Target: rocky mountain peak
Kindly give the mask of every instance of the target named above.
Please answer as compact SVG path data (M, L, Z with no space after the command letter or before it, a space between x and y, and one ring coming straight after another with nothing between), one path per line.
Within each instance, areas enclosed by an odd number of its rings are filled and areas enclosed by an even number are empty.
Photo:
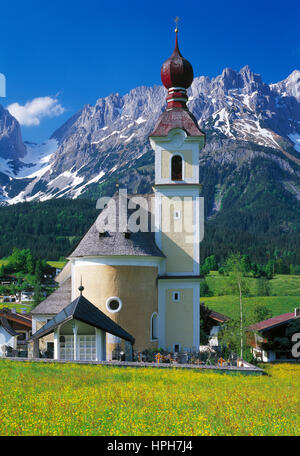
M0 157L4 159L19 159L25 156L26 152L26 148L24 144L23 144L20 126L16 119L11 115L7 109L5 109L0 104Z
M10 183L4 182L2 186L3 199L10 202L28 199L46 199L56 197L80 197L95 188L113 188L115 179L122 180L131 191L151 191L151 180L153 176L153 154L149 145L148 136L166 105L166 89L162 86L145 87L141 86L133 89L125 95L114 93L97 100L95 105L86 105L53 133L49 142L41 148L30 146L24 159L19 150L19 160L10 176ZM202 129L207 132L208 138L207 145L201 157L208 164L216 163L222 167L239 167L247 157L249 164L256 157L268 157L268 162L272 167L274 162L292 176L295 172L293 167L299 164L300 115L299 82L300 72L296 70L285 80L269 86L246 65L238 71L226 67L220 76L213 78L205 76L196 77L188 92L189 98L188 107L195 116ZM20 130L17 121L9 118L2 108L0 112L0 138L6 135L9 125L15 124L15 133ZM40 166L34 168L36 172L32 173L34 157L38 157ZM12 157L14 152L7 147L5 157ZM15 136L14 144L18 144Z

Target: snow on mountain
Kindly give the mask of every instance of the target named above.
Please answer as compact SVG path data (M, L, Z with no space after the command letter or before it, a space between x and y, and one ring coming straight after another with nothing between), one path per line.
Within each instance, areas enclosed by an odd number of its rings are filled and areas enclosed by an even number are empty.
M39 146L31 144L20 145L16 132L7 150L1 149L1 136L5 135L7 120L3 122L3 109L0 113L0 183L2 190L2 201L9 203L26 200L65 197L77 198L101 184L121 180L135 190L143 191L151 188L151 170L153 155L147 138L165 105L166 90L161 86L135 88L123 96L116 93L97 100L96 105L86 105L53 133L50 140ZM236 167L245 157L250 160L259 155L266 157L292 175L296 173L294 166L299 165L300 111L300 71L296 70L283 81L269 85L264 83L259 75L253 73L247 65L238 72L228 68L223 70L222 74L212 79L204 76L196 77L189 91L189 107L208 136L207 146L202 153L201 162L221 161L224 166L234 162Z

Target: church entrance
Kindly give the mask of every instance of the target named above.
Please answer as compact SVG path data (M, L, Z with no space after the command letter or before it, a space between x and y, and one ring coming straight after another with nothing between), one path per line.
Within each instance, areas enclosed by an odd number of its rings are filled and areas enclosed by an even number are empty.
M76 342L76 360L87 361L85 360L96 361L96 335L77 335ZM59 341L60 345L60 360L74 360L74 335L60 335Z

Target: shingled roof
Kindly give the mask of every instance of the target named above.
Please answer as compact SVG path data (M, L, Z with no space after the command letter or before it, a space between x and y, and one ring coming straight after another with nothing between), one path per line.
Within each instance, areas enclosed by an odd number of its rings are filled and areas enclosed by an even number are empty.
M133 337L84 297L81 295L68 305L36 332L31 337L29 340L34 340L53 332L58 326L71 320L75 319L126 340L133 344L135 340Z
M0 326L1 326L12 336L16 336L17 334L17 333L11 326L8 321L4 316L0 316Z
M150 137L158 137L167 136L170 130L177 128L183 129L187 134L189 136L201 136L205 138L205 134L201 131L199 127L196 119L192 113L189 110L180 108L178 109L175 108L170 110L164 111L159 118Z
M258 331L268 330L274 327L278 326L291 320L300 318L300 316L296 316L294 312L290 312L288 313L282 314L259 322L249 326L248 328L249 330Z
M119 230L119 221L118 196L111 199L117 203L115 207L116 211L114 213L114 208L112 204L107 206L99 215L94 223L84 236L73 252L68 258L90 256L148 256L165 257L161 250L155 245L154 234L150 230L151 213L147 210L146 216L149 222L149 232L143 232L140 231L131 233L127 236ZM105 228L107 225L107 220L117 227L116 232L109 228ZM150 201L151 195L132 195L136 197L140 196ZM99 226L104 226L102 235L99 233ZM134 210L128 210L128 217L132 214Z
M38 305L30 312L33 314L56 314L61 311L64 307L70 303L71 299L71 276L56 290L43 301Z

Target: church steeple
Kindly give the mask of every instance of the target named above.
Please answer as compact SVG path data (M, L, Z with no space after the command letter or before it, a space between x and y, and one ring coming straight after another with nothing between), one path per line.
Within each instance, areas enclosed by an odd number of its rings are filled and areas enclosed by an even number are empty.
M187 90L191 85L193 81L193 68L189 61L184 58L180 52L178 42L178 29L176 25L175 34L175 47L171 57L164 62L161 68L161 79L163 84L168 91L166 99L167 103L166 109L159 118L149 138L168 136L169 131L176 128L182 129L188 136L198 137L202 137L203 146L204 134L199 128L197 120L189 110L187 106L188 97Z
M175 47L172 56L164 62L161 68L161 81L168 91L167 99L167 110L177 108L187 109L186 102L188 101L187 90L193 82L193 69L191 64L180 54L178 43L178 28L176 27L175 31L176 35L175 42Z

